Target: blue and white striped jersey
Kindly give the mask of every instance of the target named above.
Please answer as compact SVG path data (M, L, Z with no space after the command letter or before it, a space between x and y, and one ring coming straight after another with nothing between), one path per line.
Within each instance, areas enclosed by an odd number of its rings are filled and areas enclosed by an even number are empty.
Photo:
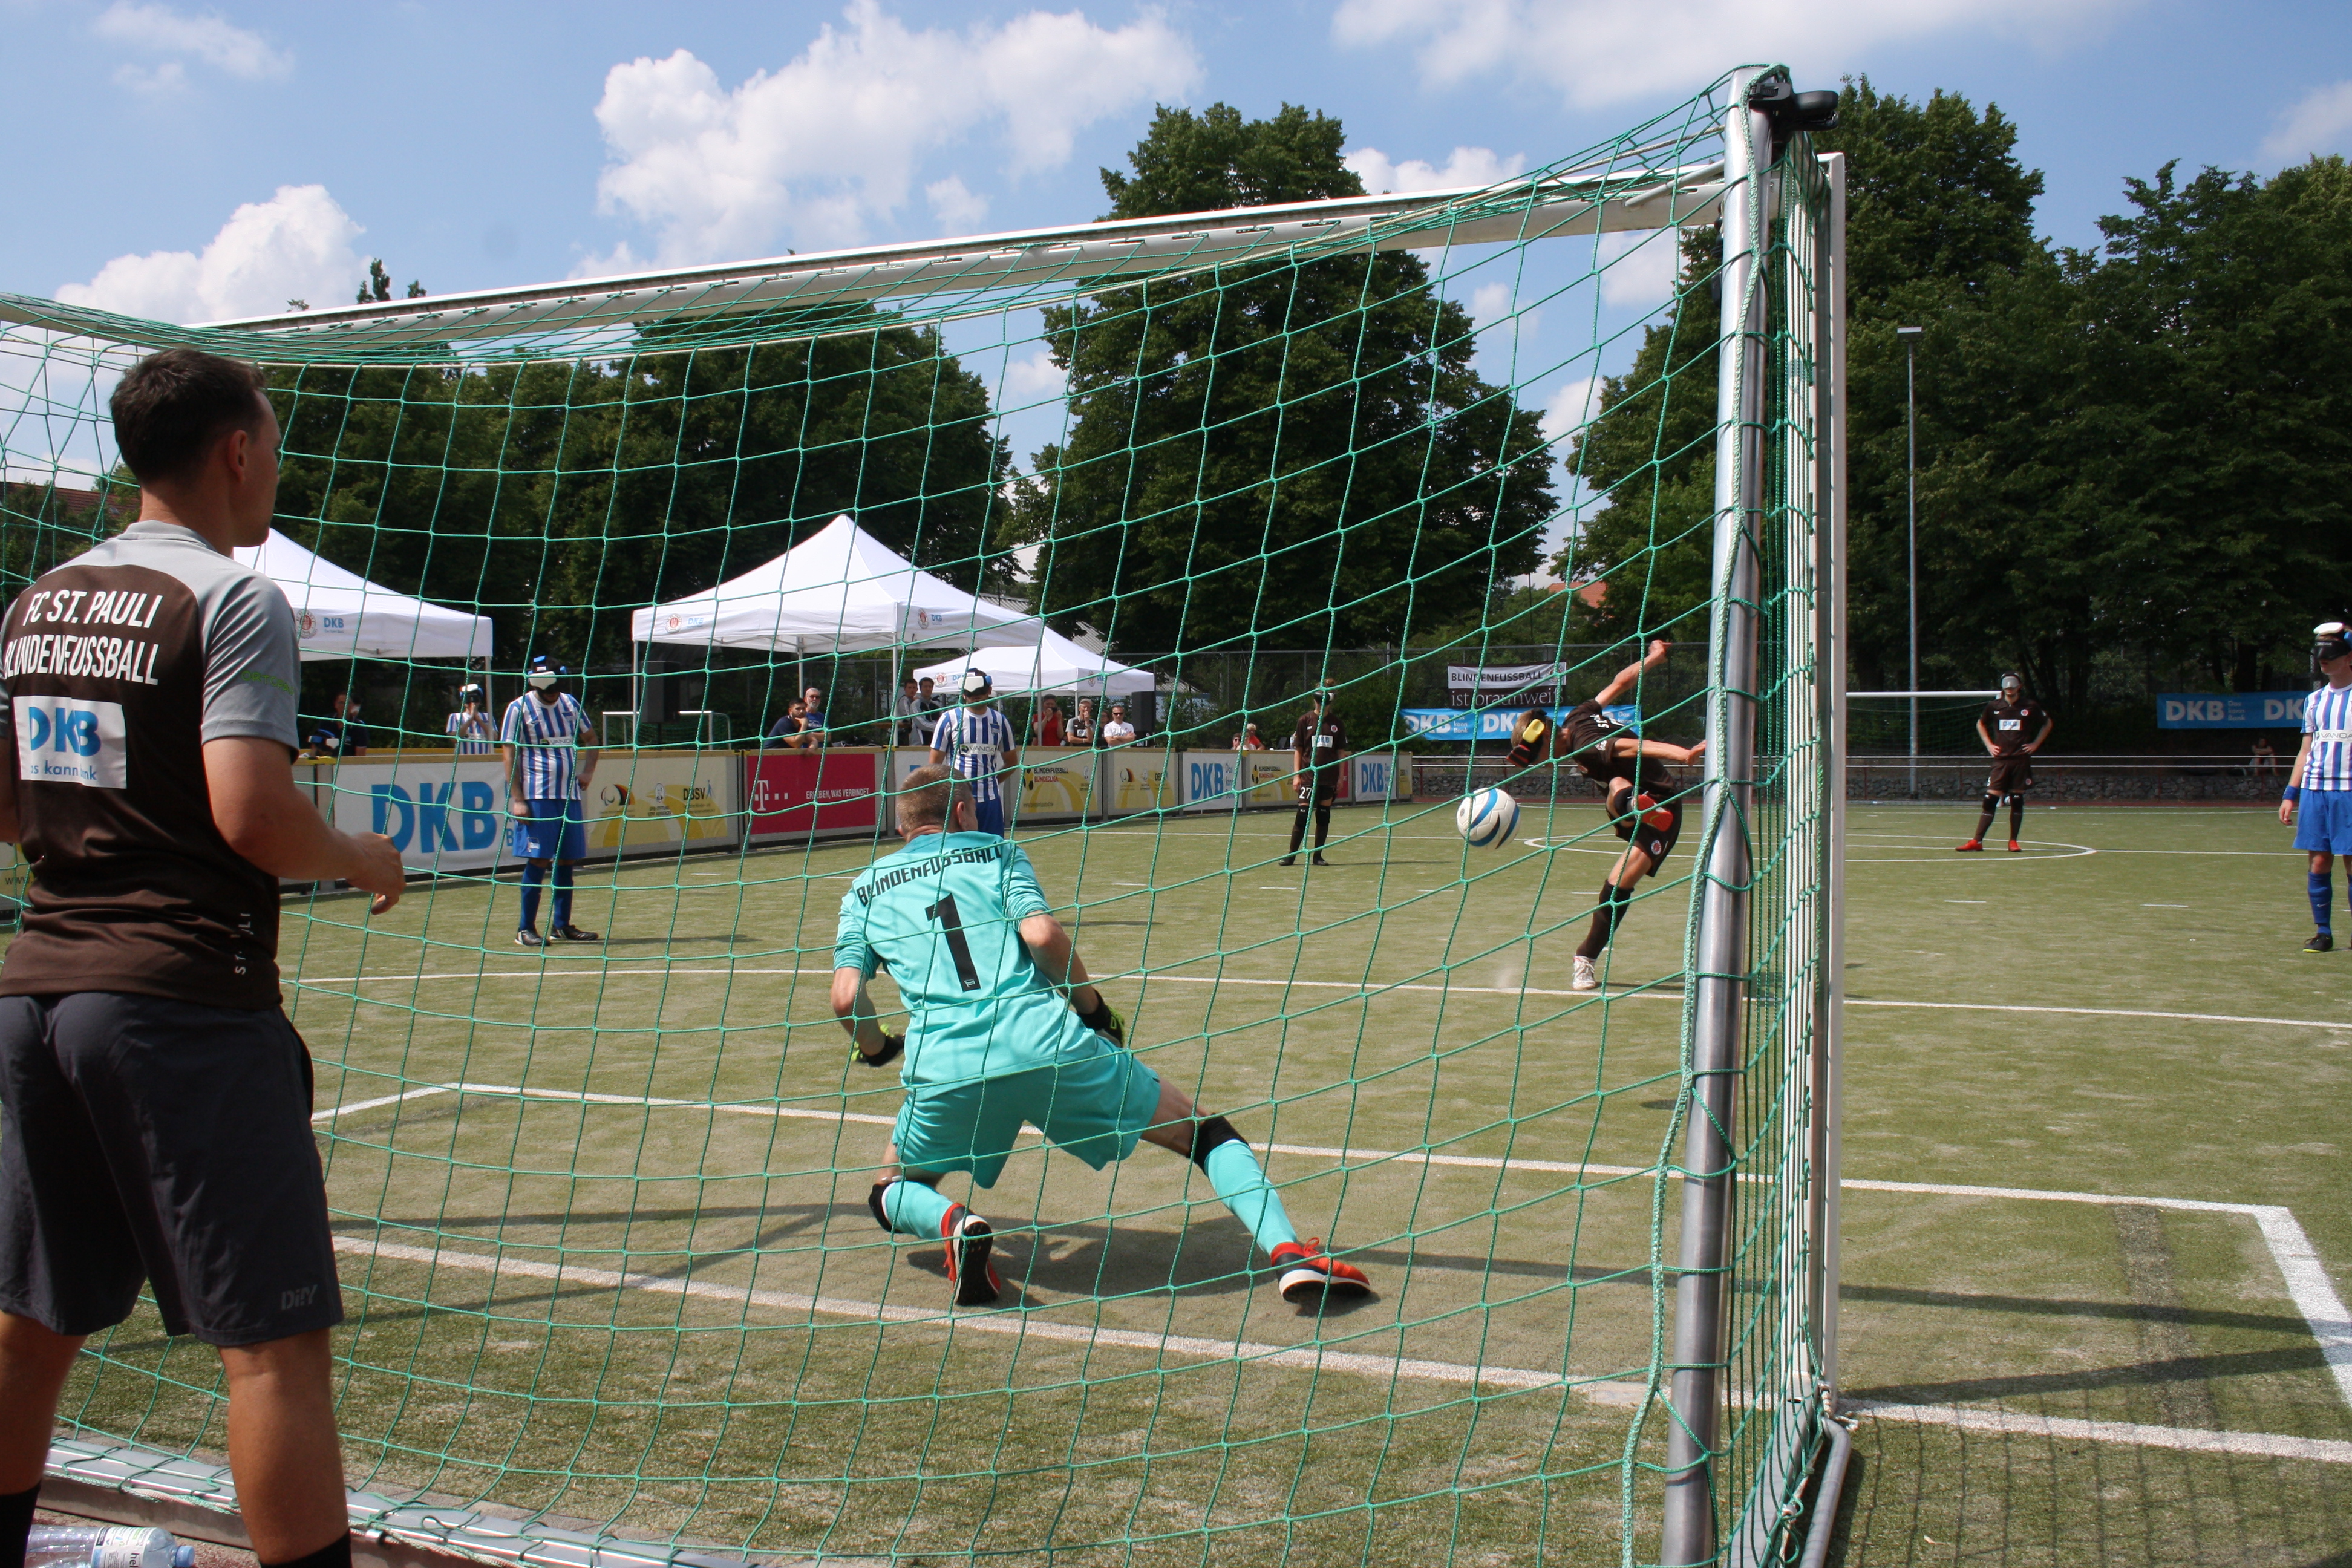
M574 696L563 692L552 704L542 701L535 693L528 692L511 701L504 710L499 737L502 743L519 747L523 795L530 800L562 800L579 797L580 789L576 759L580 735L589 728L584 710Z
M2324 685L2311 693L2305 703L2303 729L2310 742L2304 776L2295 782L2304 789L2352 791L2352 684L2340 689Z
M461 755L487 754L493 750L493 734L491 721L487 713L458 710L448 715L446 730L455 740L455 750Z
M993 708L976 710L960 705L942 713L935 727L930 748L943 753L958 774L971 782L975 802L1002 799L998 777L1003 752L1016 744L1011 721Z

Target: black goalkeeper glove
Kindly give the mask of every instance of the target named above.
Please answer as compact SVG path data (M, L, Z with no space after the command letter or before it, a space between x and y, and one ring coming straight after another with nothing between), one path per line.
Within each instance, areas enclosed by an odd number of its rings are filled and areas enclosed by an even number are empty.
M853 1051L859 1062L866 1066L877 1068L886 1066L902 1055L905 1047L906 1037L903 1032L894 1032L885 1029L883 1033L886 1047L879 1055L866 1053L862 1047L853 1044Z
M1085 1026L1108 1037L1116 1045L1124 1047L1126 1021L1112 1006L1097 987L1097 1000L1095 1009L1090 1013L1082 1012L1078 1014L1079 1020Z

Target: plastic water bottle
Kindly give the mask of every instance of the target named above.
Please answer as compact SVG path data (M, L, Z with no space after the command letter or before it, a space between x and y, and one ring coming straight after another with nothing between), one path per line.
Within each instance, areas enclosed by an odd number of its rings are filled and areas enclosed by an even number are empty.
M37 1525L30 1530L25 1558L26 1568L193 1568L194 1550L161 1528L111 1527L68 1527Z

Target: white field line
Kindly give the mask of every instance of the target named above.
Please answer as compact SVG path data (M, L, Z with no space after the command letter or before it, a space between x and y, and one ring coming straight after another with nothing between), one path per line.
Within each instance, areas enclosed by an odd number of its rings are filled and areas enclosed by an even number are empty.
M2352 1405L2352 1317L2292 1210L2284 1206L2128 1194L1849 1178L1841 1181L1842 1189L2021 1201L2044 1201L2241 1215L2254 1220L2293 1300L2304 1318L2347 1404ZM313 1115L313 1121L423 1096L455 1092L593 1104L687 1109L765 1118L895 1125L895 1116L774 1106L631 1096L469 1082L415 1087L400 1094L374 1098ZM1358 1169L1385 1163L1566 1174L1579 1177L1634 1177L1654 1173L1655 1167L1437 1153L1427 1150L1392 1151L1353 1147L1269 1143L1268 1152L1338 1161Z
M1035 1311L946 1313L939 1310L753 1289L475 1252L338 1236L337 1253L580 1287L623 1289L801 1313L923 1327L947 1333L982 1334L1095 1347L1108 1346L1214 1363L1244 1362L1276 1367L1351 1373L1391 1383L1402 1380L1526 1391L1568 1387L1591 1405L1637 1409L1651 1396L1645 1385L1623 1381L1577 1382L1546 1370L1370 1354L1326 1348L1155 1333L1045 1321ZM2220 1432L2039 1416L2024 1413L1956 1406L1911 1406L1864 1403L1843 1407L1851 1413L1961 1427L2123 1445L2352 1464L2352 1442L2260 1433Z
M1523 995L1594 1000L1684 1000L1680 990L1646 989L1619 993L1582 993L1560 989L1434 984L1423 983L1343 982L1155 973L1142 978L1146 984L1157 983L1354 991L1370 994L1400 992L1473 995ZM2054 1015L2273 1026L2352 1031L2352 1019L2323 1020L2152 1010L1848 998L1843 1005L1853 1007ZM629 977L642 973L697 976L830 976L831 969L766 967L679 967L656 972L604 969L486 971L298 977L295 984L305 988L362 983L509 979L601 978L610 974ZM1097 979L1136 978L1113 974Z
M2218 1431L2048 1416L2003 1409L1939 1405L1930 1406L1840 1401L1842 1413L2008 1434L2042 1436L2055 1441L2097 1442L2199 1452L2220 1453L2352 1465L2352 1441L2304 1437L2273 1434Z

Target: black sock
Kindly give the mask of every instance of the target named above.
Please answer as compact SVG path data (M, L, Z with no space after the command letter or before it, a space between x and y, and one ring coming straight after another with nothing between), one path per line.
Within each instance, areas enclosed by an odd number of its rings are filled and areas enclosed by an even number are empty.
M262 1563L259 1568L351 1568L352 1561L351 1537L347 1533L317 1550L299 1557L277 1563Z
M1576 949L1577 954L1589 960L1597 958L1610 942L1614 927L1629 898L1625 890L1612 883L1604 882L1587 937Z
M1981 815L1972 837L1973 842L1981 842L1995 818L1998 805L1998 797L1988 793L1981 802Z
M37 1482L33 1488L20 1492L0 1495L0 1563L21 1564L24 1559L29 1530L33 1521L40 1487Z
M1307 808L1302 805L1296 815L1289 837L1289 855L1295 858L1302 843L1307 821Z
M2024 803L2021 795L2012 795L2010 804L2010 841L2014 842L2020 839Z
M1328 839L1331 818L1331 806L1318 804L1315 813L1316 834L1315 840L1315 848L1318 853Z

